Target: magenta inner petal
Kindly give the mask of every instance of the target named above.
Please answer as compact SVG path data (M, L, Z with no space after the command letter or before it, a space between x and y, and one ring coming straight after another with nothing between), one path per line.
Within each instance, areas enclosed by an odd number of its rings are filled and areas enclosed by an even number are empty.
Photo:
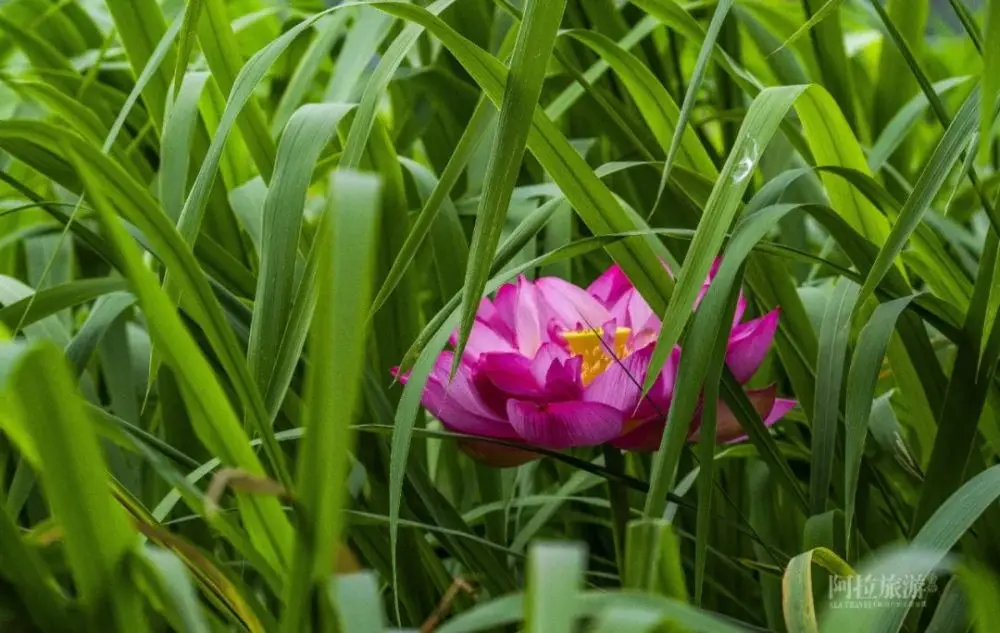
M764 423L769 426L774 424L780 420L799 403L794 399L776 398L770 411L764 420Z
M439 358L425 388L422 398L422 404L450 430L467 434L506 439L516 438L516 434L509 424L486 405L470 382L469 369L467 365L462 363L452 382L448 383L448 374L453 353L445 352Z
M587 292L594 297L606 307L614 306L624 293L633 286L618 264L613 264L608 270L603 273L593 282L587 287Z
M482 356L477 367L477 372L486 378L502 392L514 397L535 398L541 394L541 385L536 381L531 369L532 362L527 358L517 353L490 353Z

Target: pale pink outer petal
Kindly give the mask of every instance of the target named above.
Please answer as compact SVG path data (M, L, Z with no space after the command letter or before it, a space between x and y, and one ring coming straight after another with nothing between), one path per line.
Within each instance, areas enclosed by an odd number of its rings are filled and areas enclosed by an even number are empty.
M488 297L484 297L481 302L476 314L476 320L486 325L496 334L508 343L512 348L514 339L512 326L506 321L504 316L498 309L495 303L491 301ZM457 336L457 331L452 335L453 339Z
M587 292L608 308L614 305L626 291L633 286L618 264L614 264L587 287Z
M753 376L766 357L772 345L778 326L780 310L776 309L764 316L742 324L732 330L728 344L726 356L726 364L740 383L745 383Z
M515 351L512 342L497 332L485 322L477 318L474 323L462 358L474 361L486 353L502 353ZM451 335L450 341L453 346L457 343L457 331Z
M607 405L591 402L560 402L544 404L515 400L509 400L507 407L508 417L512 426L527 444L555 450L561 450L579 446L600 445L613 439L621 433L623 418L621 412Z
M518 279L515 299L514 330L515 340L518 351L529 358L533 357L545 339L545 327L548 321L547 315L539 292L534 283L522 275Z
M610 318L608 310L592 296L580 287L556 277L546 277L538 279L535 283L551 314L563 329L585 329L597 327L602 323Z
M495 319L489 322L494 329L513 343L514 339L515 318L516 310L516 285L507 283L500 287L497 292L493 301L495 313Z

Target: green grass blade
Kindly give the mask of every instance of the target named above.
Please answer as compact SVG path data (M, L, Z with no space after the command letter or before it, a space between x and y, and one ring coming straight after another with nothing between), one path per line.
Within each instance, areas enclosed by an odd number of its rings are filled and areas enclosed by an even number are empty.
M210 74L203 72L192 72L183 77L176 96L166 115L161 146L161 163L159 175L159 200L166 215L176 224L180 217L187 191L191 147L199 117L198 103Z
M76 629L67 614L67 599L54 588L55 583L50 571L43 563L41 556L26 543L17 524L12 520L6 508L6 497L0 492L0 548L4 555L0 576L7 582L18 595L34 624L44 630L62 633ZM9 409L6 415L15 415Z
M566 5L565 0L528 0L513 52L486 175L486 181L471 242L462 300L461 319L452 372L458 367L481 300L517 177L521 166L532 118L540 97L547 67Z
M343 532L342 511L346 501L346 480L350 463L351 437L350 426L360 407L360 389L365 363L365 323L370 306L378 214L378 180L371 176L340 172L331 177L332 200L326 214L317 247L321 249L318 301L310 339L311 362L306 399L306 441L301 444L297 475L298 509L300 520L282 624L284 631L300 631L310 619L310 598L331 573L335 550Z
M365 572L348 575L342 575L330 580L328 586L328 593L331 603L335 604L340 617L340 626L342 631L350 631L360 633L383 633L384 617L377 576L373 573Z
M129 549L135 545L136 539L122 511L113 501L108 489L104 461L96 436L75 393L75 388L60 351L49 343L41 343L26 352L13 378L12 388L16 391L24 412L30 411L33 421L29 428L39 460L38 464L50 507L63 529L68 560L82 603L94 609L111 586ZM125 593L111 602L128 610L137 607ZM45 376L47 380L38 380L36 376Z
M678 342L690 316L697 295L721 246L739 207L743 193L749 184L762 152L773 136L782 120L795 101L806 88L801 86L766 89L760 94L751 105L734 145L707 202L695 235L678 276L673 295L662 317L663 326L659 334L643 388L644 393L649 390L662 368L673 346Z
M495 121L496 112L486 100L479 100L466 128L434 189L427 197L403 245L392 264L373 303L372 312L377 312L395 289L413 262L417 252L433 225L443 206L448 203L448 198L472 156Z
M291 77L273 114L270 128L272 136L279 137L289 120L305 98L324 60L330 53L332 47L346 29L349 12L339 11L316 21L316 34Z
M985 48L983 52L982 86L979 116L979 136L981 140L979 156L981 162L985 161L992 143L991 132L996 119L997 101L1000 96L1000 3L996 0L989 0L986 11L985 32Z
M701 47L691 76L688 80L686 91L672 139L665 159L654 209L658 207L667 184L672 166L690 117L710 58L726 17L733 4L733 0L721 0L717 4Z
M845 531L848 547L850 546L856 503L856 494L869 421L879 373L889 341L901 312L908 307L916 296L910 295L879 305L861 332L851 362L847 378L844 416L845 424L845 472L844 499Z
M396 38L383 55L369 79L361 98L351 129L344 143L344 150L340 164L344 168L358 168L364 153L365 147L375 124L377 108L387 87L405 57L425 30L421 24L408 24ZM456 0L437 0L425 8L428 13L436 16L453 4ZM371 6L384 10L386 9L371 1Z
M796 42L803 36L807 34L815 27L826 18L838 10L843 0L827 0L818 10L813 13L810 18L782 43L780 47L771 52L770 56L776 55Z
M810 484L810 509L813 516L826 512L829 487L832 479L843 388L844 371L850 338L851 316L859 297L859 286L848 280L841 280L837 284L829 298L824 312L819 337L819 355L817 361L817 382L815 407L812 417L812 454Z
M557 184L578 214L596 235L611 231L626 232L636 228L634 219L624 214L611 191L601 182L584 160L541 111L536 109L532 128L528 138L528 147ZM408 4L380 0L370 3L375 7L416 22L433 32L461 62L487 94L497 107L502 101L505 72L499 61L472 45L430 12ZM670 279L663 270L662 264L644 239L636 238L609 245L609 252L621 265L656 311L662 311L672 287Z
M275 173L267 192L263 207L261 255L247 357L249 368L259 388L264 392L270 382L280 342L286 328L293 302L296 261L307 191L320 154L335 132L340 121L353 106L340 104L309 104L299 109L290 120L279 144Z
M175 630L181 633L209 633L210 629L198 600L196 590L181 560L173 553L167 550L151 547L144 547L134 552L134 562L138 569L138 576L148 583L150 593L154 595L157 603L162 604L162 612Z
M525 633L570 633L574 628L577 611L577 596L582 579L586 556L578 544L540 543L533 546L529 552L527 579L527 593L525 599Z
M213 76L220 89L233 95L238 94L237 87L249 64L244 65L237 40L231 26L226 4L220 0L201 0L201 20L197 23L198 39ZM269 181L273 172L276 154L276 148L267 126L263 111L252 94L252 84L246 96L240 99L240 110L237 120L244 142L258 170L265 181ZM312 20L301 23L309 26Z
M137 248L120 224L120 220L108 206L102 183L94 181L89 169L80 163L81 173L87 185L87 190L108 235L117 248L124 265L122 272L128 278L149 325L151 336L165 360L183 380L182 387L199 439L211 451L231 466L241 468L254 475L264 475L263 469L219 382L154 275L143 263ZM249 496L240 506L251 537L269 560L278 564L287 560L287 549L290 544L291 528L276 498ZM267 455L280 471L282 457L273 446ZM265 446L274 441L273 435L264 434ZM244 366L242 382L246 383L250 377ZM172 240L175 244L179 241L175 232ZM154 217L166 222L162 214ZM224 330L232 337L232 330ZM188 251L187 257L193 259Z
M355 20L351 27L345 40L343 49L338 58L325 93L324 100L328 102L354 102L359 91L358 87L366 67L377 52L384 38L388 35L392 20L389 16L377 11L358 7L354 12Z
M918 91L918 87L906 61L896 48L885 43L881 50L872 103L873 130L882 130L893 115L911 97ZM890 0L886 6L886 13L906 42L915 59L921 60L926 35L928 16L930 12L929 3L923 2L913 3L906 0Z
M893 265L896 257L902 250L911 234L917 229L923 215L927 211L968 144L968 139L974 128L979 104L977 91L972 92L951 124L926 165L910 195L903 206L884 245L880 250L866 278L859 300L858 305L863 305L887 272Z

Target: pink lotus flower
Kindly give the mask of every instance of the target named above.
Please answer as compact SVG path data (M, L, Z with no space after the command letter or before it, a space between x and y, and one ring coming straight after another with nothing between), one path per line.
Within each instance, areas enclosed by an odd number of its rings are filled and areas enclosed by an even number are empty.
M672 394L681 350L676 346L646 399L639 397L661 322L618 266L614 265L585 290L559 278L545 277L533 282L523 277L499 289L494 300L483 298L456 376L448 383L454 352L445 350L437 359L422 396L422 403L450 431L554 450L610 443L620 449L650 451L659 447ZM727 366L741 383L749 381L770 350L778 324L779 310L741 324L747 300L740 294L730 334L726 359ZM476 458L498 466L513 466L537 457L533 452L487 442L463 441L462 448ZM747 392L751 401L767 424L773 424L795 405L794 401L777 398L774 386ZM717 441L728 442L740 439L743 433L733 414L722 402L718 403ZM699 303L716 271L717 261L698 298ZM697 439L699 419L693 420L691 440Z

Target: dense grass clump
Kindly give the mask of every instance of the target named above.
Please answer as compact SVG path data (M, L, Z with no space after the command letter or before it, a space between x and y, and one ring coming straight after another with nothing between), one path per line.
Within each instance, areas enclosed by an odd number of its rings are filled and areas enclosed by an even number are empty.
M526 631L533 633L677 631L1000 632L1000 248L1000 0L363 0L0 0L0 630L17 632Z

